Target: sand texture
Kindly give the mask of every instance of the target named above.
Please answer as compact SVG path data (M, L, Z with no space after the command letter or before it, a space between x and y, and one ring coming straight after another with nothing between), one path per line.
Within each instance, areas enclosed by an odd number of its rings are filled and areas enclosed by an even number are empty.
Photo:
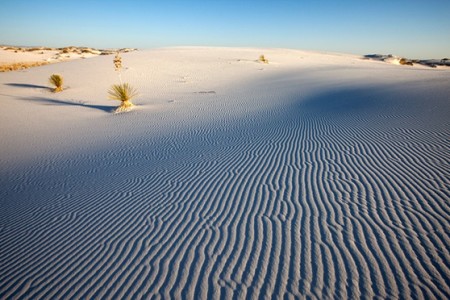
M122 80L139 89L132 112L113 114L118 102L107 99L107 89L119 81L111 56L100 56L0 74L0 206L0 299L11 299L329 299L387 298L392 299L450 299L450 70L420 66L400 66L362 59L356 56L277 49L257 49L184 47L139 51L123 54ZM64 76L65 91L53 94L47 82L51 73ZM262 53L270 63L257 62Z

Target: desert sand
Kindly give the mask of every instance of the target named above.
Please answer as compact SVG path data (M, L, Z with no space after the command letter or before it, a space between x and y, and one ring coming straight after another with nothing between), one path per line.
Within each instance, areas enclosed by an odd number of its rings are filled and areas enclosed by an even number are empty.
M391 298L450 299L450 69L394 65L350 55L281 49L261 49L185 47L139 51L123 54L122 79L138 89L134 111L123 113L112 113L118 103L107 99L107 89L120 81L110 56L99 56L0 74L1 129L0 150L0 299L148 299L152 298L197 299L315 298L320 299ZM65 91L52 94L47 78L54 73L64 76ZM269 61L268 65L257 61L262 53Z
M0 72L5 72L19 70L23 70L32 67L78 59L83 59L95 57L99 55L110 55L118 52L127 53L138 49L127 48L121 49L99 49L84 47L78 47L72 46L59 48L41 47L27 47L5 46L0 46Z

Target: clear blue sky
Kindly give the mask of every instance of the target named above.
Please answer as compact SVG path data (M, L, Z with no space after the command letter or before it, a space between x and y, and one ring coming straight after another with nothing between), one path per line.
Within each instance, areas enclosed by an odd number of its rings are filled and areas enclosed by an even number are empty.
M66 46L70 45L109 48L129 47L146 48L193 45L210 46L228 46L289 48L365 54L379 53L394 54L411 58L439 58L450 57L450 0L383 0L377 1L355 0L274 0L270 1L204 0L183 1L177 0L128 0L118 1L52 0L0 0L0 44L39 46Z

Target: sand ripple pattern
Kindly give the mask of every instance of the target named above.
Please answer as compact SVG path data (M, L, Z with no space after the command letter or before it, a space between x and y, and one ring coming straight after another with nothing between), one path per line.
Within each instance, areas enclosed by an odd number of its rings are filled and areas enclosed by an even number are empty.
M1 179L0 248L0 299L113 299L134 298L197 299L300 298L335 299L359 298L450 299L450 127L446 119L450 114L448 101L431 103L440 108L420 116L399 101L367 108L353 104L364 99L364 93L348 91L344 93L326 95L307 101L286 101L270 112L260 111L257 116L224 120L154 139L143 137L130 140L125 149L114 147L91 154L68 159L57 158L29 168L24 174ZM336 99L353 101L352 109L337 110L329 105Z

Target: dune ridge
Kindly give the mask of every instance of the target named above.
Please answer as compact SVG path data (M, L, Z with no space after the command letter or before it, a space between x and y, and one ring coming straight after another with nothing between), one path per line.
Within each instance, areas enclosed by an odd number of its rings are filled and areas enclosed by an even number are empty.
M29 124L14 123L30 132L26 143L12 136L21 130L10 126L2 141L9 144L1 151L0 202L0 298L137 298L212 299L281 297L292 298L430 298L445 299L450 297L450 206L449 72L440 70L409 69L362 60L356 57L273 49L264 51L270 64L259 64L256 60L262 50L246 49L173 48L124 54L125 76L140 89L141 96L135 102L141 107L130 113L117 115L80 105L60 105L22 99L37 93L47 98L49 91L8 85L24 79L13 73L0 77L6 95L0 95L6 104L3 117L14 109L31 110ZM31 70L24 76L38 86L41 75L51 71L74 72L82 67L91 70L91 76L109 69L104 81L95 82L104 90L115 75L110 60L99 57L86 61L78 61ZM90 78L73 79L71 88L57 96L59 101L78 101L84 92L87 105L107 105L108 101L95 103L100 94L83 87ZM40 120L45 130L32 129L33 119ZM33 152L20 148L28 143L36 145ZM71 137L59 133L60 128L70 130Z
M111 55L118 52L125 53L138 50L133 48L111 49L98 49L86 47L79 47L73 46L57 48L47 47L28 47L6 46L0 45L0 72L6 72L20 70L24 70L33 67L54 63L68 61L75 59L82 59L94 57L101 55Z

